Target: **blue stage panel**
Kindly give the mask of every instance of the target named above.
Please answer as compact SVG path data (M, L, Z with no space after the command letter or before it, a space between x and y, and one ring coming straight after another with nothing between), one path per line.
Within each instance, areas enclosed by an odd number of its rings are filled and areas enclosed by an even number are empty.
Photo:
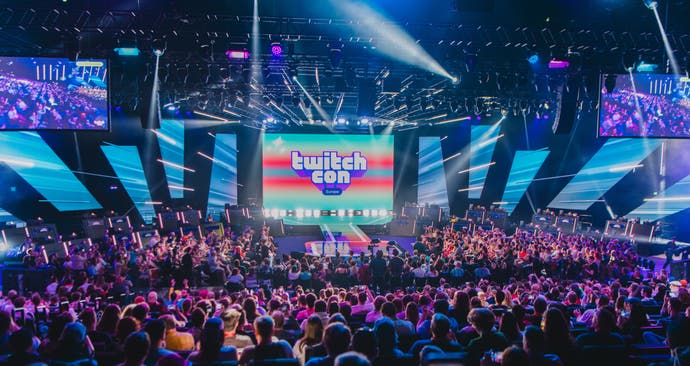
M1 208L0 209L0 222L15 222L15 223L19 222L23 222L24 221L16 217L11 213Z
M637 208L626 215L628 218L639 218L644 221L654 221L677 213L690 208L690 175L687 176L656 196L647 198L644 203Z
M154 215L154 209L147 181L144 173L143 166L139 153L138 148L134 146L103 145L101 148L109 162L138 211L142 217L146 222L150 222Z
M501 207L505 209L509 215L513 212L539 170L551 151L545 150L539 150L537 151L516 151L506 186L503 194Z
M601 148L585 165L549 205L550 208L575 210L588 210L592 204L598 200L616 184L635 168L651 153L661 145L661 140L645 139L609 139Z
M0 132L0 162L9 166L59 211L71 211L101 209L102 207L82 183L72 172L51 148L36 132Z
M435 204L444 207L449 207L447 188L440 137L420 137L419 142L419 157L417 202L421 204Z
M500 124L496 124L492 126L472 126L471 131L470 159L469 186L468 199L480 199L489 169L500 129Z
M237 140L235 134L216 134L212 168L210 182L208 201L208 212L223 210L226 203L232 204L237 204Z
M157 134L162 159L168 162L173 163L181 167L184 166L184 151L185 147L184 134L184 120L179 120L161 119L161 127ZM165 172L170 192L171 198L175 199L184 197L184 190L180 188L184 187L184 170L180 168L164 164Z

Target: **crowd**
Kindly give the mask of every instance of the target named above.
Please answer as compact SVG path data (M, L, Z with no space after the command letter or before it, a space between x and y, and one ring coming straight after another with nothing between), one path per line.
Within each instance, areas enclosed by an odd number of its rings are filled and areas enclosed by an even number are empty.
M690 127L688 123L690 119L690 109L685 105L676 102L665 96L636 94L629 91L621 91L615 93L603 94L601 116L599 130L599 136L616 137L625 136L629 137L660 136L670 136L675 137L690 136Z
M141 243L127 241L74 245L64 260L51 255L46 265L37 251L31 251L29 264L53 266L55 273L44 290L33 293L8 292L0 299L0 354L6 354L5 364L144 365L220 364L260 365L275 359L306 366L429 365L437 364L492 365L573 365L621 362L628 365L633 350L654 349L662 365L690 365L690 297L685 282L670 281L665 271L644 273L637 265L639 259L628 242L577 235L561 235L517 230L511 237L501 230L477 231L428 228L408 253L395 251L386 258L380 250L371 257L349 253L330 258L281 256L267 227L257 231L210 233L206 238L168 236Z
M0 130L5 129L107 129L107 108L108 102L103 89L83 87L72 89L63 82L51 82L35 81L4 76L0 76Z

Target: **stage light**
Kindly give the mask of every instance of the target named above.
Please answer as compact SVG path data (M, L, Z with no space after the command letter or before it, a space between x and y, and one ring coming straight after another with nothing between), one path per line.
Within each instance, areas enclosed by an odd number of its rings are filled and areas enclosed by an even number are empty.
M320 217L321 215L321 210L315 209L313 211L313 216L316 217Z
M250 56L249 52L245 50L229 50L225 53L228 58L233 59L248 59Z
M643 61L637 66L636 71L639 73L654 73L658 69L658 65L656 64L652 64L646 63Z
M346 216L345 215L345 210L343 209L338 209L337 212L337 216L342 217Z
M188 171L193 173L197 172L194 169L188 168L184 166L170 162L161 159L157 159L157 161L163 164L171 167Z
M370 125L370 121L369 119L365 117L366 118L362 118L358 121L358 125L361 126L368 126Z
M113 50L120 56L139 56L140 52L140 50L136 47L118 47Z
M280 210L279 213L279 217L286 217L287 215L287 211L285 210Z
M304 211L304 216L307 217L312 217L313 213L313 211L309 209L305 210Z
M276 120L272 117L268 117L263 120L264 125L265 124L272 124L276 122Z
M652 10L656 10L658 7L658 2L655 0L643 0L643 2L648 9Z
M374 209L374 210L371 211L371 216L374 217L378 217L378 215L379 211Z
M170 103L163 107L168 111L173 111L177 110L177 106L173 103Z
M369 217L370 215L370 211L368 210L364 210L363 209L362 214L365 217Z
M549 63L549 69L565 69L569 67L570 65L571 64L567 61L565 61L553 59Z
M157 57L161 57L164 54L167 47L165 42L161 40L154 40L151 45L153 54Z
M460 82L460 78L455 76L454 75L451 79L452 84L454 85L458 85Z
M539 60L539 55L535 53L535 54L530 55L527 60L531 65L535 65L538 64Z
M674 197L661 197L645 198L644 201L647 202L690 202L690 196L676 196Z
M635 169L644 167L644 165L642 164L632 164L628 165L625 165L615 166L608 169L609 172L624 172Z
M303 218L305 213L303 209L299 208L295 210L295 216L298 218Z
M386 217L388 215L388 211L384 209L380 209L379 212L379 216L382 217Z
M378 40L375 50L390 58L419 68L449 79L454 79L419 43L398 24L375 10L363 2L332 0L329 2L338 10L351 19L357 19L357 21L348 23L358 33L371 34L373 38Z
M347 212L347 216L353 216L354 214L354 210L352 209L348 209Z
M278 57L282 56L283 52L283 50L282 45L278 42L273 42L271 46L271 52L274 57Z

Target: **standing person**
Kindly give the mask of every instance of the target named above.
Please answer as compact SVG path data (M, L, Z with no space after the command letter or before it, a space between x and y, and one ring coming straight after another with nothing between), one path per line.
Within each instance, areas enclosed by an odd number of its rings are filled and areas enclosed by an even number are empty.
M401 278L404 267L404 261L399 257L399 253L398 249L392 249L392 258L390 258L388 266L389 268L391 279L391 287L393 290L397 289L401 287Z
M665 251L666 259L662 268L663 269L665 269L672 264L674 255L676 250L676 245L675 236L672 240L667 243Z
M374 259L372 259L370 267L371 268L372 282L371 281L372 288L375 293L381 293L385 291L385 277L387 270L387 264L383 257L383 251L378 250Z

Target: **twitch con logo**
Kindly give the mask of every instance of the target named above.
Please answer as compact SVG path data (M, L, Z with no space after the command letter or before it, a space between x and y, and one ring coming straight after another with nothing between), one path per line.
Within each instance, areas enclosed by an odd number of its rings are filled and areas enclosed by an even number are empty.
M304 156L298 151L291 151L291 168L301 177L306 178L310 178L313 185L319 189L325 195L340 195L350 187L353 178L361 178L366 174L368 165L366 157L361 152L357 151L353 152L350 156L341 156L335 151L324 151L322 155L312 156Z

